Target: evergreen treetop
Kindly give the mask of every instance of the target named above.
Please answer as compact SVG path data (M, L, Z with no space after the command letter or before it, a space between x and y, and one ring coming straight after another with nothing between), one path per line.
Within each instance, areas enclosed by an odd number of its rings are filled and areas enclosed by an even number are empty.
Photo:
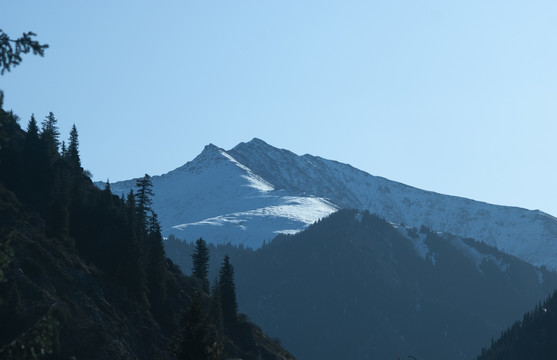
M38 140L39 135L39 131L37 122L34 116L34 114L33 113L27 127L26 138L29 139Z
M25 155L26 159L27 166L30 166L29 162L35 162L36 158L35 156L38 151L40 146L39 135L39 130L37 122L33 114L32 114L30 120L28 124L24 142ZM37 164L33 164L35 168Z
M203 289L205 292L209 292L209 283L208 279L209 263L209 251L205 241L200 237L195 244L195 248L192 254L193 267L192 271L192 275L197 278L203 281Z
M42 123L42 127L40 137L48 157L54 157L54 154L57 154L60 143L59 139L60 133L57 126L57 120L51 111L48 116L46 116Z
M152 206L152 198L154 195L152 188L153 187L152 183L151 178L148 174L145 174L144 177L137 179L136 183L137 191L135 195L136 212L138 216L139 224L142 225L143 229L147 229L148 221L148 213L152 211L151 204Z
M79 147L78 132L74 123L70 132L69 144L67 148L67 152L66 155L71 165L77 168L81 168L81 163L79 155Z

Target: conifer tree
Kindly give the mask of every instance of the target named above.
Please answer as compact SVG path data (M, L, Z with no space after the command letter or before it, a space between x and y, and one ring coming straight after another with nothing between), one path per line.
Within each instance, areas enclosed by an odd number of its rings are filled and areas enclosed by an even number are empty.
M59 131L57 125L57 121L52 112L42 121L41 130L39 136L38 152L36 157L37 163L37 167L36 171L39 176L37 180L37 190L41 198L47 201L42 201L43 204L54 200L54 195L53 190L56 173L55 167L54 165L59 158L58 150L59 144ZM45 208L43 211L47 211Z
M23 154L25 163L33 162L33 168L38 164L34 164L38 161L37 156L39 154L40 148L39 129L37 123L33 114L28 124L24 142L24 150Z
M60 134L57 125L57 120L51 111L48 116L43 120L42 125L42 130L40 136L43 145L48 157L52 159L54 156L54 154L58 154L58 148L60 144L59 139Z
M144 177L137 179L136 183L137 191L136 196L135 194L136 211L138 219L138 225L141 226L143 231L147 230L148 223L148 219L147 214L151 211L152 199L154 195L152 188L152 182L150 176L145 173Z
M69 161L71 166L75 168L80 169L81 167L81 163L79 155L79 147L78 132L74 123L70 132L69 144L67 150L67 156L66 156Z
M43 120L41 131L39 137L39 150L37 154L37 173L39 177L37 180L37 203L41 204L39 210L43 215L47 221L47 235L61 238L66 238L69 233L69 213L68 208L70 201L69 184L66 167L58 152L60 144L59 138L60 134L57 125L57 120L52 112Z
M160 224L157 214L151 210L151 213L148 219L149 226L147 236L147 245L146 249L152 259L153 266L162 267L163 269L159 271L164 272L164 269L166 258L162 241L163 241Z
M209 251L207 247L206 242L200 237L195 244L195 248L192 254L192 260L193 264L192 275L198 279L202 280L203 284L203 289L205 292L209 292L208 270L209 270Z
M137 225L137 220L135 196L133 190L131 190L127 195L125 203L127 208L125 213L126 221L126 232L123 239L125 245L128 250L122 259L119 274L121 281L131 289L139 293L144 293L146 290L146 276L144 268L142 264L143 251L142 244L138 238Z
M71 199L70 206L73 209L72 214L76 209L80 208L86 197L86 193L87 183L83 181L82 175L83 173L79 156L79 143L77 130L75 124L74 124L71 129L67 147L65 147L63 142L62 157L65 161L65 167L68 174L68 184L70 188ZM109 202L109 197L105 196L105 200L104 205L108 206Z
M228 255L225 255L219 275L219 286L223 319L223 322L225 330L230 331L234 328L237 322L237 316L238 310L235 287L234 276L234 271L233 267L230 263Z
M102 195L100 197L102 205L103 208L108 209L113 208L115 207L117 202L114 201L114 197L111 191L110 183L108 179L102 191Z
M34 115L31 115L31 118L28 124L24 142L23 153L23 162L22 166L23 176L23 183L19 184L25 189L23 197L26 202L30 202L32 208L36 209L36 203L40 197L40 187L38 186L40 177L39 172L41 167L40 160L40 148L39 129L36 121Z
M128 217L128 220L134 229L135 229L136 221L136 204L135 195L132 188L131 188L126 197L126 203L128 211L127 213Z
M38 143L39 137L39 131L37 123L35 119L34 115L33 113L27 127L26 138L26 143L29 142L34 143Z

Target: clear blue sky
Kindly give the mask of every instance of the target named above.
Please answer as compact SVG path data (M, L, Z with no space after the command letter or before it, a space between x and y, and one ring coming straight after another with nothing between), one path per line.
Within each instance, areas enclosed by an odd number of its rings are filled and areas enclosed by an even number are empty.
M45 1L5 0L0 13L0 28L13 37L30 30L38 33L38 39L51 45L44 58L28 56L12 72L0 77L0 87L5 93L5 107L21 115L23 127L33 112L40 121L51 110L57 118L65 138L74 122L80 133L82 162L96 179L116 181L144 175L165 173L194 158L210 142L226 149L257 136L275 146L349 163L367 172L424 189L495 203L542 210L557 216L557 1L323 1Z

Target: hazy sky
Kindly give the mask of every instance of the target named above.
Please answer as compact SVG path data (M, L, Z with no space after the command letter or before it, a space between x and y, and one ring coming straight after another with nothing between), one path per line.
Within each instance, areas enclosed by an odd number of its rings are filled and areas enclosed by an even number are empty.
M19 115L24 128L32 112L40 122L51 110L56 116L65 139L73 122L79 130L82 162L97 180L117 181L148 174L155 175L167 172L194 158L209 142L226 149L256 137L299 154L308 153L348 163L367 172L421 188L498 204L540 209L557 216L557 1L543 1L399 1L183 1L46 1L2 0L0 28L15 38L25 31L36 31L39 40L50 45L44 58L27 55L22 64L0 78L0 87L5 93L5 106Z

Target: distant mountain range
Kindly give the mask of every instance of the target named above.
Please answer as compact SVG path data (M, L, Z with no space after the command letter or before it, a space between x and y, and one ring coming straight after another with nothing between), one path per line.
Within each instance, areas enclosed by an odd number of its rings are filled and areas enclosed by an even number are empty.
M483 242L535 265L557 270L557 218L540 211L494 205L463 198L426 191L366 173L349 165L307 154L300 156L286 150L274 147L256 138L226 151L212 144L207 146L195 159L172 171L152 178L155 195L153 205L159 215L165 236L175 234L178 238L193 240L201 236L209 242L217 244L228 243L256 248L280 234L295 234L312 223L342 208L365 209L391 222L417 227L424 225L436 231L449 233ZM126 193L135 186L135 179L110 184L115 195Z

